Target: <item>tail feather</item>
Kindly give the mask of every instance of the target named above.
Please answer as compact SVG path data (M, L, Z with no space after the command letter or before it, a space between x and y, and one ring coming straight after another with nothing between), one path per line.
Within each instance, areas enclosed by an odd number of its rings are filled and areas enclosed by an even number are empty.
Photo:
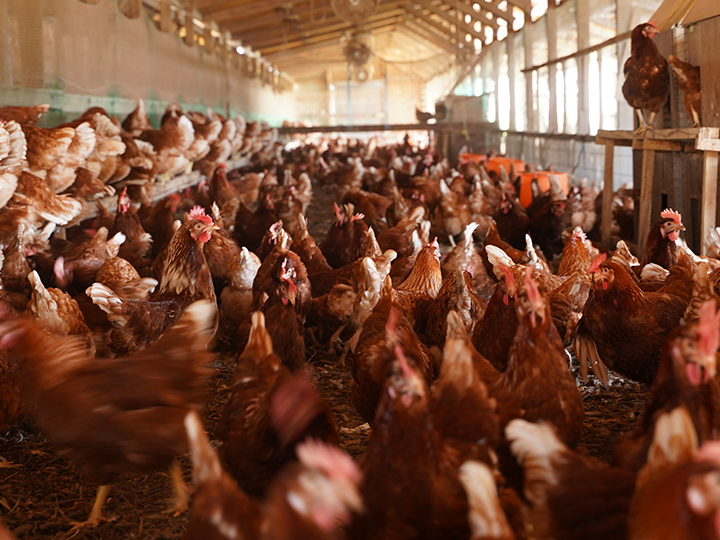
M496 484L491 471L487 465L476 461L467 461L460 467L459 478L465 489L468 498L469 516L469 522L471 530L472 538L485 539L500 539L513 538L514 534L508 522L499 500Z
M86 290L86 294L91 298L92 302L106 313L109 321L123 327L128 323L128 319L125 308L125 302L113 290L106 286L96 282Z
M525 495L533 504L538 505L544 502L547 488L558 484L558 479L555 473L552 461L559 454L568 450L566 446L559 440L553 429L549 424L543 423L534 424L521 419L513 419L506 427L506 436L510 443L512 452L524 468L525 474Z
M198 414L194 411L189 411L185 418L185 427L187 432L189 445L193 466L193 474L194 482L198 485L212 481L219 481L222 476L222 468L219 459L208 438L207 434L204 430Z

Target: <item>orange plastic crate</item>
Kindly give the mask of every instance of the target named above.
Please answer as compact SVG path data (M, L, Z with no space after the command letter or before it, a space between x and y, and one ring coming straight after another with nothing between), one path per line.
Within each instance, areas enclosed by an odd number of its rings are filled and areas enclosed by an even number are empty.
M500 166L502 165L507 173L510 174L511 164L512 165L515 178L526 170L524 161L516 160L510 158L497 156L488 159L485 167L488 172L493 171L499 175L500 173ZM514 178L510 179L514 181Z
M532 202L532 188L531 186L533 178L537 177L540 190L544 192L550 189L550 180L549 175L554 175L562 190L567 194L569 190L568 175L565 173L546 171L537 171L535 172L526 172L522 173L521 178L519 198L521 203L524 207L528 207Z

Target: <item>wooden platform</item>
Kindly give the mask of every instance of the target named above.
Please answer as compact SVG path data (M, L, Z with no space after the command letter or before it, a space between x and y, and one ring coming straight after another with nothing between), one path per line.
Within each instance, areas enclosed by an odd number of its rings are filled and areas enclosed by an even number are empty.
M682 129L649 129L642 138L632 131L614 131L598 130L595 143L605 146L605 156L602 221L601 226L602 242L607 243L610 237L612 218L614 146L630 146L635 149L643 151L639 216L637 244L638 250L642 252L649 231L655 218L652 214L655 151L684 152L704 152L703 167L701 238L701 243L715 226L717 205L718 153L720 149L720 128L684 128Z

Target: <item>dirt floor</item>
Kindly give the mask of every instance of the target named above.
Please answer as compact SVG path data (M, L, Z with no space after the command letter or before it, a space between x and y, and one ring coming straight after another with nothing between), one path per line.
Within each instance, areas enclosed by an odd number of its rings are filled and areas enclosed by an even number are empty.
M189 512L177 516L165 512L172 492L169 475L160 473L144 477L125 477L113 485L103 513L107 520L96 528L72 529L71 521L87 520L97 488L84 479L80 467L60 456L52 444L43 438L29 422L22 426L0 434L0 515L17 537L24 539L103 539L118 538L177 539L182 538ZM614 377L609 388L578 381L585 403L585 428L579 450L607 461L611 458L614 437L633 428L646 400L646 390L640 385ZM356 458L365 450L370 432L357 413L350 399L350 365L338 365L338 351L329 351L326 346L307 346L308 371L320 393L332 406L340 431L343 449ZM212 436L228 395L228 384L234 368L234 358L217 358L209 387L207 404L203 414L204 425ZM330 224L332 201L316 188L315 213L309 216L312 234L321 239ZM180 458L186 482L191 483L191 470L188 456Z

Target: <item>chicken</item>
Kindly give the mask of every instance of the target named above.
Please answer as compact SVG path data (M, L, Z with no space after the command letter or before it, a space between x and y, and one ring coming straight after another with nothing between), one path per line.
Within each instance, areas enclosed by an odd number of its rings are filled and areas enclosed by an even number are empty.
M426 345L440 349L445 341L447 316L450 312L455 311L461 318L468 334L472 335L476 324L483 316L488 303L474 292L470 274L462 270L455 270L444 279L441 287L436 296L427 308L421 320L417 322L416 326L420 335L424 338Z
M264 494L273 476L286 464L296 459L295 446L308 437L318 438L334 444L338 443L337 432L330 409L309 384L302 372L293 378L274 351L271 336L265 325L266 320L262 313L256 311L252 316L252 326L247 346L239 358L231 384L231 394L223 411L218 428L218 437L221 442L219 454L224 466L244 491L253 496L260 497Z
M474 459L493 464L495 459L492 450L498 443L500 438L499 421L496 411L496 401L489 397L487 387L481 376L475 369L473 353L461 316L455 311L449 311L447 318L447 336L443 352L443 359L440 376L433 387L429 406L434 424L446 443L451 446L460 454L461 460Z
M683 93L683 104L687 117L693 121L692 127L701 127L702 97L700 78L700 68L682 61L676 56L671 54L668 58L668 62L672 70L675 82L678 87Z
M582 430L584 415L582 399L569 368L561 339L553 323L547 298L543 297L532 278L533 271L529 268L526 273L524 290L514 302L519 325L509 350L507 367L504 373L502 384L512 397L515 406L522 411L522 418L531 421L547 420L553 424L561 440L572 449L579 441Z
M128 261L138 270L142 270L150 267L150 260L148 259L152 250L152 237L144 230L140 218L133 207L132 203L127 194L127 186L121 193L118 198L117 210L112 230L109 233L113 235L119 232L125 234L126 240L119 249L118 256Z
M4 347L9 347L21 371L23 399L35 405L37 421L44 433L75 460L82 462L89 478L101 486L87 524L97 525L101 519L102 505L109 492L109 485L120 473L146 474L169 466L185 446L183 419L188 410L200 405L207 375L206 367L211 357L207 350L215 310L210 302L202 301L190 306L175 326L167 332L155 346L135 355L98 362L88 356L84 343L76 338L48 335L30 320L4 316L0 324ZM187 504L187 495L178 489L178 510ZM179 467L175 464L173 479L180 480Z
M641 136L652 126L656 115L661 111L667 100L669 93L669 76L668 63L660 53L652 39L657 30L656 26L652 21L638 25L632 30L631 39L631 53L624 65L623 71L625 76L625 81L622 87L622 93L629 105L636 111L640 125L637 132ZM646 125L642 110L648 110L652 113Z
M96 348L93 336L76 301L60 289L52 288L46 289L36 271L32 271L26 276L32 287L32 296L26 308L25 313L36 320L42 328L53 334L61 336L73 335L83 340L89 357L95 357Z
M97 230L92 238L73 247L65 257L58 257L55 267L56 279L60 285L69 289L74 293L76 289L82 291L95 281L97 272L105 261L118 255L121 246L125 240L125 235L121 233L116 234L108 240L109 232L104 226Z
M116 294L122 298L130 300L143 300L147 299L150 293L154 290L158 283L154 278L141 278L136 269L126 260L119 257L111 257L102 264L95 275L95 279L100 283L112 289Z
M720 465L718 441L707 441L698 451L696 437L687 411L680 407L660 417L656 425L653 443L648 453L647 463L638 476L637 485L632 499L628 517L627 536L630 540L642 540L654 538L673 538L696 539L717 538L718 504L720 497L717 486Z
M75 129L68 127L49 129L39 128L26 124L22 124L22 128L27 142L27 152L26 156L28 164L29 171L40 176L44 177L47 171L57 165L67 153L70 146L73 142L75 135Z
M114 195L115 191L114 187L105 184L98 179L94 174L84 167L77 167L75 179L71 186L65 192L71 195L78 200L91 201L95 201L102 198Z
M679 213L670 209L666 209L661 212L661 219L657 221L649 231L639 266L636 271L640 272L647 264L655 263L668 270L678 261L678 248L676 242L678 240L680 231L685 230Z
M563 231L570 229L572 220L572 211L566 200L551 200L530 218L529 227L529 231L534 241L540 248L545 256L550 260L555 256L561 254L563 249L562 236Z
M267 321L268 331L272 338L274 348L284 365L294 372L303 368L305 364L305 346L303 334L303 323L302 316L295 307L298 301L297 288L293 280L293 269L285 264L288 259L284 259L279 277L280 283L269 291L269 296L262 306L261 309Z
M13 121L8 121L4 123L0 122L0 208L3 208L10 200L14 193L18 183L18 179L22 172L27 150L27 143L24 134L20 125Z
M41 116L49 111L49 104L39 104L41 105L29 106L6 106L0 107L0 120L6 122L12 121L21 124L35 125Z
M512 452L524 469L524 494L530 504L528 516L535 538L565 540L581 538L593 539L624 538L628 511L635 484L635 476L633 472L611 467L598 460L570 450L558 437L550 424L544 422L532 423L516 418L507 425L506 435L511 445Z
M15 425L17 421L22 415L20 390L17 371L15 362L11 360L8 351L2 350L0 353L0 431L6 431Z
M173 175L183 172L190 163L185 153L190 147L194 140L194 131L191 121L184 115L170 118L161 126L160 130L147 129L140 134L139 139L151 143L157 155L157 174L161 181L169 179Z
M677 325L689 302L678 296L662 292L646 293L640 289L624 266L612 260L603 261L607 257L603 254L595 258L589 271L593 277L593 284L577 330L576 351L583 377L587 374L586 358L589 357L593 372L603 383L607 383L607 367L638 381L649 384L653 381L659 360L660 348L666 334Z
M435 208L431 219L432 227L434 234L443 238L454 237L462 233L466 226L470 224L471 220L471 214L468 200L464 194L460 195L449 188L444 180L440 180L440 191L441 195ZM453 239L450 243L454 243Z
M377 193L368 192L360 189L347 191L344 195L341 202L344 204L352 204L356 212L363 214L365 223L370 227L381 233L388 228L386 213L392 201L386 197Z
M4 291L4 300L10 302L12 306L21 311L23 310L29 298L31 287L27 279L30 269L27 258L27 249L24 242L24 235L25 225L21 223L18 227L17 233L10 243L4 251L2 268L0 270Z
M19 177L16 189L9 206L27 206L34 215L33 224L39 225L46 220L61 226L67 224L79 216L82 209L82 203L69 195L56 195L41 178L25 170Z
M394 342L392 356L386 364L387 378L383 381L371 436L362 464L363 476L359 487L367 510L353 523L349 538L465 538L469 537L468 510L465 493L458 479L459 460L457 455L448 448L435 428L429 410L428 387L425 378L412 367L399 342Z
M617 446L615 452L615 463L637 471L644 463L653 437L655 422L660 415L681 406L687 410L693 423L699 442L716 439L720 430L720 389L715 378L717 371L716 353L720 342L720 316L714 302L710 301L702 304L699 321L677 327L671 332L662 348L657 374L650 389L649 396L638 427Z
M334 202L335 221L325 237L319 246L330 266L337 269L362 257L365 247L365 240L368 227L363 220L363 214L354 214L354 208L352 204L343 205L342 209Z
M216 227L209 216L199 214L191 217L179 227L173 236L164 254L158 286L148 301L132 300L123 300L110 289L98 283L93 284L87 291L93 302L106 312L114 327L112 348L118 353L126 353L155 342L162 333L177 320L187 306L200 299L207 299L215 306L217 305L215 293L209 269L203 253L203 246L211 237Z
M418 255L411 273L396 289L397 301L402 307L404 315L413 324L418 320L422 320L429 305L437 296L442 285L442 274L440 264L440 252L438 243L437 239L423 248Z
M518 200L512 194L504 194L498 210L493 217L500 238L515 248L519 250L523 248L525 241L525 236L528 230L530 220L527 213Z
M123 129L134 137L138 137L145 131L152 129L152 126L147 116L144 100L138 98L138 103L136 107L125 119L122 124Z
M221 292L219 308L220 312L220 326L217 340L227 344L232 344L232 349L236 348L236 335L238 327L248 319L252 311L252 303L253 299L252 288L253 282L261 263L260 259L253 253L243 247L238 255L234 256L231 260L228 267L228 275L229 283Z
M316 441L307 441L298 446L297 451L301 463L288 466L276 478L263 504L245 494L224 470L196 414L191 411L185 420L193 463L193 476L197 487L193 502L191 516L184 536L184 540L220 540L230 538L275 540L294 538L325 540L339 538L338 522L348 522L352 513L362 511L362 503L357 487L360 477L359 470L353 461L340 450Z
M228 180L226 174L226 166L223 164L219 164L209 182L209 190L208 194L210 201L216 203L221 208L226 204L234 199L239 198L239 194Z
M430 353L418 338L409 322L402 314L398 305L393 299L392 289L387 284L369 317L365 320L358 338L352 369L351 397L354 405L365 421L373 423L389 367L394 360L394 344L399 342L404 348L409 361L418 369L428 387L432 381L434 370Z
M320 249L316 244L314 239L310 234L307 228L308 222L307 218L301 214L298 218L298 233L293 236L293 241L290 246L290 250L297 254L301 259L307 270L309 276L323 272L329 272L333 270Z
M48 185L55 193L63 192L72 185L75 180L77 168L85 166L88 158L94 150L96 143L96 137L95 132L89 122L83 122L74 128L74 135L70 144L65 153L52 168L49 169L45 178Z
M213 203L212 210L213 218L219 229L205 245L204 252L214 281L219 288L226 284L228 276L228 268L231 260L240 253L240 249L235 241L230 236L230 232L222 226L223 222L217 205Z
M277 222L277 217L274 211L275 206L271 195L262 199L256 210L253 212L249 210L245 204L241 202L236 217L233 237L240 247L244 246L253 251L257 251L261 245L263 237L270 227Z

